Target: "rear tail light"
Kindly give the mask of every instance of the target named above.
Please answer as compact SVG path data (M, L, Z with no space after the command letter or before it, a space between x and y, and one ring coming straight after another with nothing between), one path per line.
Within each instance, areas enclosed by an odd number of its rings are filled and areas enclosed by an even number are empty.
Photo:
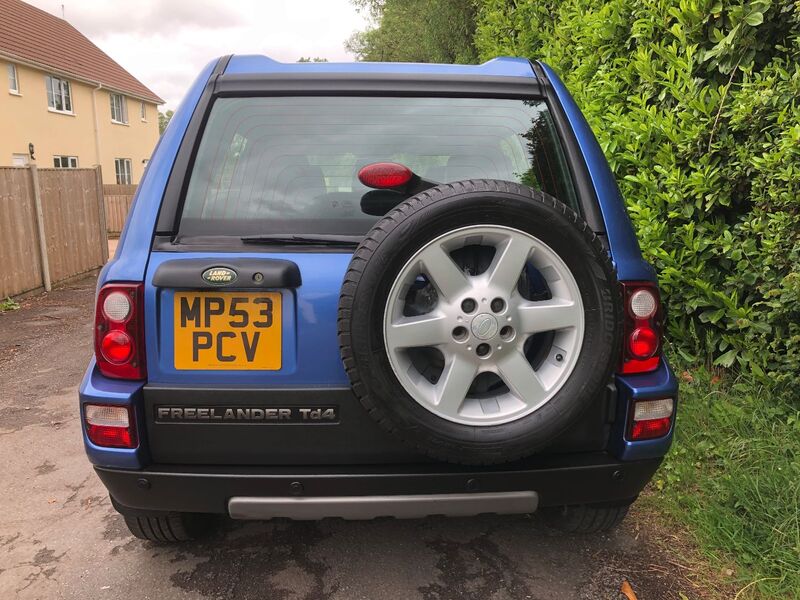
M84 408L84 418L86 426L87 435L91 442L98 446L124 448L136 448L138 443L134 421L127 407L110 405L86 404Z
M114 378L137 380L146 378L146 371L144 343L143 294L143 284L114 283L103 286L98 293L95 320L95 356L98 367L103 375Z
M662 437L669 433L674 407L674 401L671 397L662 399L638 401L634 403L633 414L629 435L631 441L637 441Z
M624 341L620 367L620 372L624 374L649 372L657 369L660 359L662 331L662 312L657 285L650 282L622 282L625 310Z

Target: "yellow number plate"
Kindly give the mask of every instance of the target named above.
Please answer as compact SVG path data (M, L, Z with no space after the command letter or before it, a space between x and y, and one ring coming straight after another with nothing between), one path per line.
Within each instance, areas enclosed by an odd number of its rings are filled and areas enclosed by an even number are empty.
M174 368L181 370L277 370L281 368L281 294L274 292L181 292L174 295Z

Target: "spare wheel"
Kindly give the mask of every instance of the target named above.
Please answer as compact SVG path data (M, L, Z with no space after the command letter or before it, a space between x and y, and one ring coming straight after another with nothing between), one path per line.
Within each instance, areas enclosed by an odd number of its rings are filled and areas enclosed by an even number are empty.
M494 464L521 458L545 447L577 420L591 403L600 401L619 357L622 303L612 265L596 235L576 213L546 193L506 181L479 180L458 182L429 189L398 205L375 225L355 251L344 280L339 303L339 335L342 358L356 396L379 424L422 452L437 459L466 464Z

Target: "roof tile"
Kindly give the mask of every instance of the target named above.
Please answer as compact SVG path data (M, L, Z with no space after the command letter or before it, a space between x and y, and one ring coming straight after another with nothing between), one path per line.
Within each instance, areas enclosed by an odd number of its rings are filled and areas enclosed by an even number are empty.
M75 77L101 83L107 87L161 104L163 100L102 51L68 22L19 0L0 0L0 52L24 60L34 62Z

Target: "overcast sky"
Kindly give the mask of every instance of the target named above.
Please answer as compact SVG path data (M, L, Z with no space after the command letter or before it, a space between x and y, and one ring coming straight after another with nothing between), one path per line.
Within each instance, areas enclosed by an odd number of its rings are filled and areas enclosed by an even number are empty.
M212 58L226 54L259 53L284 62L293 62L302 56L322 57L332 61L354 61L342 44L354 31L366 28L365 17L358 13L349 0L142 0L122 3L117 0L26 0L31 4L60 17L63 3L67 20L122 66L167 102L160 110L175 109L186 89L203 66Z

